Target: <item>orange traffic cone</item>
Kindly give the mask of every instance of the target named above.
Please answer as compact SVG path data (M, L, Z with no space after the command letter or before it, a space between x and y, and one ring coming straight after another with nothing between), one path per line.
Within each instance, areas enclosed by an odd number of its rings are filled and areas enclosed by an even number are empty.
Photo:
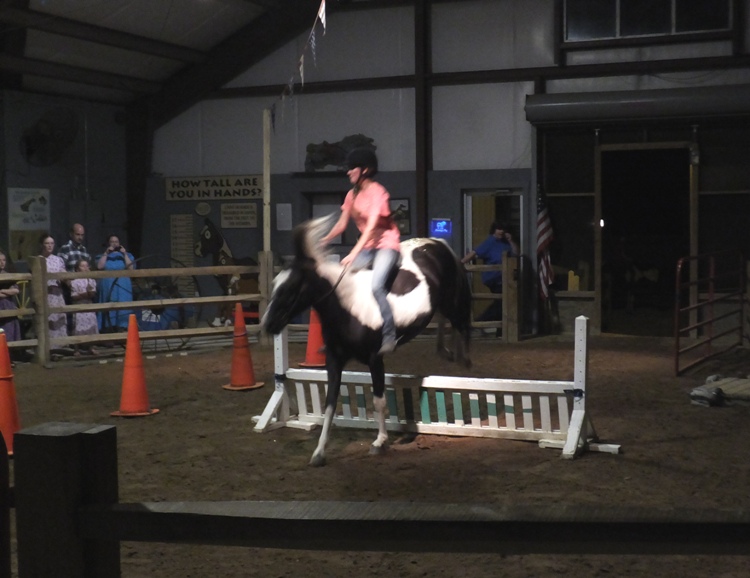
M306 353L306 357L304 362L299 363L300 366L313 368L318 367L325 367L326 359L322 334L322 329L317 312L313 309L311 309Z
M235 315L231 375L230 379L232 383L222 386L225 389L235 391L254 389L264 386L263 382L257 383L255 380L245 321L241 303L235 304Z
M13 436L20 428L19 416L11 363L9 351L5 334L0 329L0 428L7 450L9 456L13 456Z
M113 412L109 415L116 417L131 417L148 416L158 413L160 409L154 409L150 407L145 384L144 371L140 341L136 318L134 314L129 315L128 333L125 356L120 407L119 411Z

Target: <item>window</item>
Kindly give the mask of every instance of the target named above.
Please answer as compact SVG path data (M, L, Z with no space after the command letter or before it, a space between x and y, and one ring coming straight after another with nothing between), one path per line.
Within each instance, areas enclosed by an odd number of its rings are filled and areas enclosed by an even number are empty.
M672 15L671 0L621 0L620 11L620 36L632 36L658 34L671 34L671 23Z
M675 26L676 32L687 32L728 29L730 25L730 0L691 1L685 0L678 0L676 4L675 19Z
M732 2L737 0L564 0L564 37L566 42L575 42L653 36L667 36L691 33L704 33L730 30L732 26Z
M616 37L616 18L617 0L568 0L566 4L566 40L575 41Z

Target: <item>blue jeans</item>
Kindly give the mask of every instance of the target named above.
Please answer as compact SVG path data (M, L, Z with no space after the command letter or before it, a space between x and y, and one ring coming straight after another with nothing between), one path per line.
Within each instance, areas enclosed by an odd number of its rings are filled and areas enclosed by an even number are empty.
M383 339L385 342L387 336L395 340L396 330L392 311L387 299L386 283L399 261L400 253L392 249L363 249L356 257L351 266L352 271L364 269L372 265L373 274L371 288L383 318Z
M487 308L477 319L477 321L498 321L502 320L502 300L493 300L491 304ZM486 284L486 285L491 292L495 294L502 294L502 279Z

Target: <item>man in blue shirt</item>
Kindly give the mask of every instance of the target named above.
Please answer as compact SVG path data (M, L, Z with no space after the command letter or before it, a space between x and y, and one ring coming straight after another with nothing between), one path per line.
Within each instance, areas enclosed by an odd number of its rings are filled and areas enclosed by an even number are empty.
M507 252L512 256L518 256L518 246L507 231L504 224L497 222L493 222L490 227L489 236L475 249L469 252L462 260L464 264L478 257L482 259L485 265L498 265L502 264L503 255ZM483 272L481 276L483 284L487 286L492 293L502 293L502 271L497 270ZM493 301L481 316L476 321L494 321L502 319L502 301L498 299Z

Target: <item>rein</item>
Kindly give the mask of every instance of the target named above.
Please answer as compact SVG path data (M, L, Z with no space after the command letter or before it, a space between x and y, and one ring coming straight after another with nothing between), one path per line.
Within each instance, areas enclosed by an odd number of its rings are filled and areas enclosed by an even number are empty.
M317 304L328 298L329 296L333 294L347 272L348 266L344 266L341 273L338 278L336 282L333 286L330 291L329 291L321 297L315 300L313 304Z

